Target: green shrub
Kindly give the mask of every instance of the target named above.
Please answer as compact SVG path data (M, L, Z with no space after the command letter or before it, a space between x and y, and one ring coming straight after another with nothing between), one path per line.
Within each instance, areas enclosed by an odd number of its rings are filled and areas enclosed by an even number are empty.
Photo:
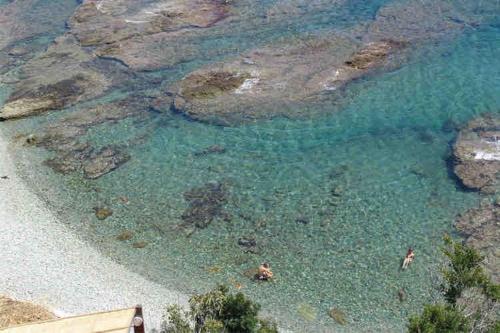
M167 308L165 316L164 316L160 333L191 333L192 330L187 319L187 314L177 305L172 305Z
M486 274L481 266L484 258L477 250L452 240L449 236L444 237L445 246L443 252L449 261L442 271L444 282L442 286L447 304L433 305L425 305L423 313L419 316L414 316L409 318L409 333L452 333L471 332L500 333L500 325L498 321L498 302L500 295L500 285L494 284Z
M222 310L226 301L227 295L229 291L228 287L220 285L213 290L205 294L197 295L192 296L189 301L190 307L190 314L195 323L196 329L198 331L202 328L206 321L212 319L218 320L220 318Z
M260 309L260 305L255 303L248 299L241 293L237 293L236 295L229 295L226 299L221 314L220 319L229 333L251 333L256 331L258 320L257 316Z
M409 333L468 333L470 330L470 324L463 314L452 305L441 305L425 305L423 313L419 316L414 316L410 318L409 329Z
M175 305L168 308L160 333L188 333L192 332L201 333L276 333L278 332L276 323L258 318L258 313L260 309L260 305L245 297L242 293L232 294L229 293L229 288L221 285L209 292L204 294L192 296L189 301L190 308L190 312L183 312L180 307ZM188 317L194 324L194 328L190 327Z
M487 333L500 333L500 320L497 320L493 327L490 328Z
M490 283L488 276L484 272L481 264L484 258L478 251L453 240L448 235L444 239L446 245L443 252L450 262L442 272L446 284L444 286L444 295L447 302L454 304L458 298L462 295L463 290L467 288L480 287L487 293L498 296L498 289Z

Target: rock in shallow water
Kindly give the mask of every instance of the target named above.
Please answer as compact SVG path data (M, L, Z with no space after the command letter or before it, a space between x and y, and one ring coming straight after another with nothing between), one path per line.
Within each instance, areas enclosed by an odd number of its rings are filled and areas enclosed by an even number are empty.
M404 47L404 43L392 41L375 42L364 46L355 40L332 34L327 37L321 36L293 39L249 52L232 61L210 65L191 73L171 89L176 92L174 103L175 109L197 120L229 124L246 120L271 117L281 114L293 115L299 108L289 109L282 106L291 103L305 103L316 100L318 94L338 89L372 69L384 65L390 54Z
M190 204L182 216L183 221L188 224L194 225L199 228L206 228L214 219L218 218L229 219L228 213L224 211L224 204L227 204L228 196L226 185L221 183L208 183L201 187L192 189L184 193L184 198Z
M112 145L103 148L95 153L92 153L88 159L84 161L83 165L83 169L85 177L91 179L96 179L116 169L125 163L130 160L130 155L121 148L117 146Z
M94 207L96 217L100 220L104 220L109 217L112 216L113 213L111 209L107 208L100 207L96 207L95 209Z
M133 0L92 1L85 0L69 21L70 30L83 46L91 46L96 47L96 54L102 57L117 59L133 69L142 70L150 70L172 65L189 52L189 48L180 44L177 48L171 44L180 37L184 38L186 34L195 34L201 29L209 27L229 16L230 2L219 0L157 0L146 3Z
M128 230L124 230L124 231L120 233L117 237L117 240L124 241L126 241L132 239L134 234L132 231Z
M480 191L484 193L494 193L498 191L500 174L500 117L497 115L485 115L469 122L465 128L461 130L454 146L454 154L455 164L454 169L455 173L466 187Z
M347 324L346 316L345 313L337 308L331 308L329 312L329 316L333 319L339 324L343 325Z
M75 103L97 97L107 89L111 83L110 79L95 69L90 68L86 65L95 58L92 54L82 50L71 36L63 36L56 39L46 52L32 59L22 67L23 78L14 87L13 91L0 111L0 118L5 119L20 118L50 110L62 109Z

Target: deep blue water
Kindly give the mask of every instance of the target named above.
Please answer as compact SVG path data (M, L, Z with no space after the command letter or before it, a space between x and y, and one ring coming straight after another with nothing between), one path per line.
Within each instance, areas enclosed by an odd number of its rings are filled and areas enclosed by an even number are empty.
M89 131L88 139L99 144L126 142L145 133L150 134L143 144L129 145L132 161L96 181L83 180L80 175L60 176L40 165L45 153L37 149L20 153L19 163L27 179L77 231L108 255L168 287L190 292L206 290L218 283L243 286L241 290L260 302L265 312L277 318L282 325L300 332L355 332L404 331L407 316L438 297L433 285L440 260L439 247L444 233L452 233L455 215L477 204L480 196L460 188L451 173L448 162L456 132L453 128L484 112L500 112L500 27L494 18L476 27L467 27L456 36L420 45L403 66L394 71L363 79L350 85L340 103L326 101L313 116L296 119L277 118L233 127L222 127L192 121L177 114L156 114L146 124L128 120L96 127ZM201 64L223 58L282 36L321 29L344 29L372 19L379 8L390 1L355 1L330 6L329 10L308 9L306 14L251 31L216 28L212 38L202 40L203 56L173 68L137 75L141 85L154 75L172 83ZM222 182L227 185L230 197L225 209L232 217L230 222L219 220L187 237L184 229L176 227L187 205L182 193L209 182ZM269 260L276 275L274 283L261 284L250 281L243 272ZM12 132L22 132L61 116L65 112L33 118L7 125ZM398 265L408 246L414 246L417 258L410 270L401 272ZM259 254L247 253L236 243L239 237L254 237L260 248ZM335 306L346 313L349 324L341 327L328 317L327 310ZM104 221L96 221L92 207L105 204L113 209L113 216ZM215 144L225 147L226 153L196 156L196 152ZM115 236L124 230L134 231L134 239L120 243ZM254 9L256 19L273 1L266 1ZM409 299L401 303L396 294L401 287L405 289ZM135 249L131 244L138 241L148 242L144 249ZM491 15L491 11L483 14L476 5L474 15ZM121 94L137 93L131 88L121 89ZM214 43L218 44L220 52L213 52Z

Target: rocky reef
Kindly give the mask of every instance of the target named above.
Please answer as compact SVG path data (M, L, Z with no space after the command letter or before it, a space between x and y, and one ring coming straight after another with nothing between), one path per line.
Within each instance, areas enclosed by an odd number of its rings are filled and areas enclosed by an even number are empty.
M470 121L460 132L454 146L455 173L466 187L474 190L478 190L483 194L499 194L500 160L500 117L496 114L486 114ZM500 198L493 199L489 195L478 207L470 209L457 217L455 226L465 237L465 243L480 251L485 257L485 267L496 283L500 283Z
M469 122L460 132L454 146L454 172L465 186L472 189L491 194L498 191L500 174L500 117L490 114L475 119Z
M63 117L40 130L40 132L31 136L26 139L26 144L35 145L45 148L54 153L54 157L49 159L45 163L55 171L64 174L81 171L86 178L96 179L116 169L128 161L130 157L123 145L111 144L97 149L89 142L84 139L89 128L106 123L113 123L126 118L133 118L140 122L150 117L146 111L148 107L148 99L131 97L91 108L73 112L67 116Z
M133 0L86 0L78 9L69 22L71 32L83 46L96 48L95 52L98 56L116 59L136 70L150 70L174 64L189 49L185 48L174 47L172 43L175 39L189 35L194 30L210 27L228 16L230 12L230 2L221 0L194 0L154 1L147 4L139 3Z
M263 119L278 116L299 116L303 113L308 113L307 106L326 98L335 99L348 84L364 76L397 68L404 60L407 51L418 44L444 36L449 37L469 24L460 7L445 1L429 2L408 1L403 4L391 4L380 9L374 20L342 31L331 31L286 38L244 53L237 57L226 61L208 65L192 72L170 88L175 95L174 108L195 120L231 125L256 119Z
M494 283L500 283L500 199L495 202L483 202L479 207L471 209L458 217L455 226L465 237L466 244L475 248L481 252L485 257L485 268L490 274Z
M256 119L274 116L282 112L288 115L293 111L278 108L277 104L286 105L290 103L313 102L318 94L339 89L375 68L385 66L390 55L403 49L407 43L391 40L378 41L364 45L354 40L340 36L331 35L327 36L312 36L284 41L279 45L266 47L246 53L232 61L211 65L188 74L173 90L177 92L174 102L175 108L194 119L205 121L213 121L230 124L243 119Z
M76 46L76 41L70 36L64 36L57 39L46 52L34 58L22 67L22 79L13 86L13 91L0 111L0 118L4 119L21 118L49 110L61 109L75 103L97 97L106 91L112 83L112 79L95 69L89 68L88 64L95 58L92 54Z

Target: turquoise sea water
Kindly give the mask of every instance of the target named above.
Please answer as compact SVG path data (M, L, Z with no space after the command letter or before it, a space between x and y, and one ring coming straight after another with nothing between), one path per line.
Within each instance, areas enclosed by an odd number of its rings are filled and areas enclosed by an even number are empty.
M461 189L449 169L450 148L456 135L455 127L482 113L500 111L500 23L493 19L487 24L467 28L458 36L423 45L413 53L407 64L394 71L358 81L350 85L340 103L326 100L317 115L296 119L281 118L233 127L215 126L191 121L177 114L155 114L145 122L124 121L98 126L89 131L88 139L98 144L127 143L131 161L115 171L95 181L84 180L80 175L60 176L41 165L46 153L38 148L27 148L17 152L20 169L33 188L53 206L65 222L107 255L154 280L187 293L204 291L221 282L237 287L262 304L265 313L276 318L282 326L300 332L404 332L407 316L439 296L431 284L436 283L441 239L444 233L452 233L455 215L477 204L479 195ZM137 80L141 85L154 75L172 82L201 64L231 54L235 48L246 49L273 37L318 29L345 27L371 19L385 2L346 1L325 12L310 12L289 22L261 28L255 35L242 31L227 34L227 50L215 55L210 49L225 30L214 31L214 40L207 39L203 58L167 70L140 74ZM183 194L208 182L223 182L229 194L225 209L231 220L216 219L207 228L193 231L179 227L187 204ZM1 125L12 134L25 133L67 113L71 110ZM255 283L243 274L263 261L269 261L277 277L273 283ZM408 246L415 247L416 260L411 269L401 272L398 265ZM348 322L345 327L335 323L327 314L333 306L345 312ZM249 253L237 243L240 237L256 238L258 253ZM104 221L96 220L93 209L96 205L110 207L114 214ZM201 155L197 153L213 145L225 147L225 153ZM115 237L125 229L135 233L130 241L119 241ZM401 303L397 296L399 288L405 289L408 298ZM137 250L132 243L146 241L146 247ZM132 86L119 94L135 93Z

